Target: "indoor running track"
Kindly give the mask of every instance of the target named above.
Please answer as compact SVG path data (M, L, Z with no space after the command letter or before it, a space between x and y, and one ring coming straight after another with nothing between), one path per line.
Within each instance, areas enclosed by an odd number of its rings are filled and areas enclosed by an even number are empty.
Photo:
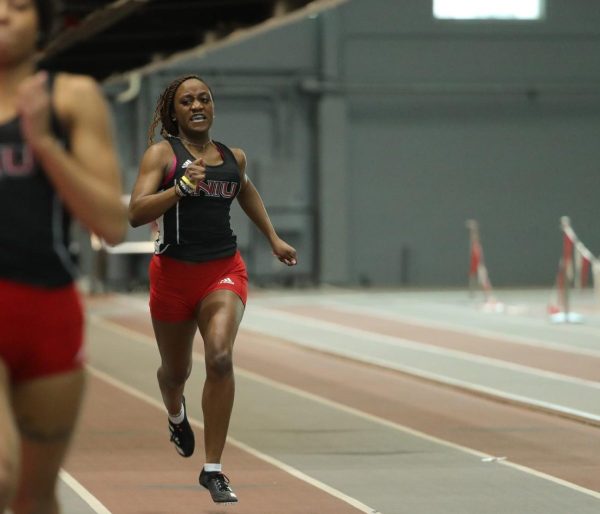
M191 459L180 458L169 443L166 419L155 377L158 359L147 309L147 298L142 295L107 295L87 298L89 367L88 392L76 439L61 476L60 491L66 514L194 513L295 514L378 512L388 514L599 514L600 505L600 317L590 305L583 325L551 325L543 312L548 292L505 292L507 303L503 313L485 313L461 291L438 293L335 291L323 292L253 292L235 347L236 401L223 465L241 502L234 506L216 506L196 480L203 461L201 444ZM201 339L196 340L193 372L185 392L198 441L202 440L200 397L204 375Z

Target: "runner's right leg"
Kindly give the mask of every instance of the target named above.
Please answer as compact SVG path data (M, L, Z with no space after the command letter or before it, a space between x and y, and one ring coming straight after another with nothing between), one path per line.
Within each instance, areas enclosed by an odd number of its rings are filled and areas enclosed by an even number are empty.
M187 416L184 411L184 418L175 422L171 420L177 418L181 411L184 401L183 395L186 381L192 370L192 355L193 339L197 329L195 319L178 322L169 322L151 319L161 358L161 365L157 371L157 377L163 401L169 415L169 427L171 434L171 440L175 445L179 454L185 457L191 456L194 450L195 442L193 432L187 420Z
M15 494L18 475L19 475L19 441L15 424L10 400L9 383L9 373L4 363L0 359L0 512L4 512Z
M76 424L84 392L85 372L82 368L63 373L24 381L14 386L12 395L16 421L21 437L22 464L17 493L12 504L13 514L56 514L60 511L56 495L56 484L60 468L64 461Z

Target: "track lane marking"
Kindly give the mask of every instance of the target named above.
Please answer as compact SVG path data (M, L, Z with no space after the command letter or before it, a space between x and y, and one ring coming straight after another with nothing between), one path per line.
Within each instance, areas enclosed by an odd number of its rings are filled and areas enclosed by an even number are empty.
M417 317L402 315L396 315L378 310L371 307L356 307L333 300L319 301L321 305L341 313L364 314L389 321L416 325L423 328L430 328L468 334L480 337L523 346L529 346L542 349L551 350L600 358L600 351L589 348L578 347L554 341L547 342L542 339L520 336L516 336L481 328L474 328L463 325L437 321L427 320ZM314 306L306 303L299 306Z
M69 487L97 514L112 514L102 503L79 482L70 474L66 470L62 469L59 472L59 478Z
M347 413L404 433L471 455L480 459L495 459L495 456L442 439L357 409L273 380L236 366L235 373L269 386ZM595 498L600 499L600 492L591 490L559 478L507 460L497 460L496 463L557 484ZM135 330L130 329L96 315L89 316L90 321L145 345L155 346L155 339ZM164 411L164 406L156 400L98 370L93 370L106 376L109 381L113 380L132 390L132 394L138 395ZM228 441L244 449L248 446L228 436ZM201 363L205 361L198 352L193 352L193 361ZM374 514L378 511L371 509L362 511ZM261 458L262 453L249 447ZM196 420L194 422L200 427L203 427L202 423ZM263 454L268 460L273 458L265 454ZM282 466L289 466L281 461ZM295 470L300 474L304 475L301 471Z
M544 370L489 357L469 353L463 351L443 348L430 344L399 337L376 333L352 327L346 327L338 323L314 319L308 316L283 312L268 308L256 306L248 309L250 316L254 312L264 316L275 317L282 321L289 321L299 323L310 328L317 328L355 337L363 338L393 347L400 347L423 352L491 366L498 368L511 370L592 388L600 390L600 382L580 378ZM339 353L337 349L331 353ZM345 355L340 349L339 354ZM246 328L242 324L241 329ZM249 329L256 332L256 329ZM386 367L390 367L389 363Z
M370 514L379 514L377 510L368 506L356 499L330 486L275 458L261 452L240 441L228 436L226 442L277 468L322 491L348 504L362 512ZM149 404L163 412L165 411L164 405L150 396L110 375L89 365L86 367L90 373L97 378L146 403ZM204 426L203 423L193 417L187 418L191 424L203 430Z

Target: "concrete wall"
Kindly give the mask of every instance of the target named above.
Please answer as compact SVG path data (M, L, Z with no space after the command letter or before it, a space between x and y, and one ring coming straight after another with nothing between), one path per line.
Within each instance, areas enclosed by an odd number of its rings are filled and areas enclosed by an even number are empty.
M249 173L255 179L276 226L300 251L301 265L291 273L298 281L312 279L326 283L425 286L462 285L466 283L468 241L465 219L478 218L491 280L497 285L551 285L560 255L559 216L570 215L576 231L592 251L600 253L600 233L597 229L600 147L596 142L600 126L600 7L586 0L547 0L546 18L538 22L442 22L433 19L429 0L352 0L341 7L218 50L145 79L143 93L133 104L115 105L120 127L136 145L121 148L131 176L135 173L135 155L143 151L143 135L159 89L176 74L198 71L215 90L217 118L212 137L248 151ZM235 212L234 223L254 278L267 282L291 276L282 272L243 215Z

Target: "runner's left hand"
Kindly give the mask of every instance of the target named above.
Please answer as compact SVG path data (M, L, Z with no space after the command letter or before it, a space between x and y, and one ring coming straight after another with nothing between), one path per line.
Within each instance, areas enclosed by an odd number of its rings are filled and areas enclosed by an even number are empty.
M280 261L289 266L293 266L297 264L297 257L295 248L294 248L278 237L272 244L273 255L279 259Z

